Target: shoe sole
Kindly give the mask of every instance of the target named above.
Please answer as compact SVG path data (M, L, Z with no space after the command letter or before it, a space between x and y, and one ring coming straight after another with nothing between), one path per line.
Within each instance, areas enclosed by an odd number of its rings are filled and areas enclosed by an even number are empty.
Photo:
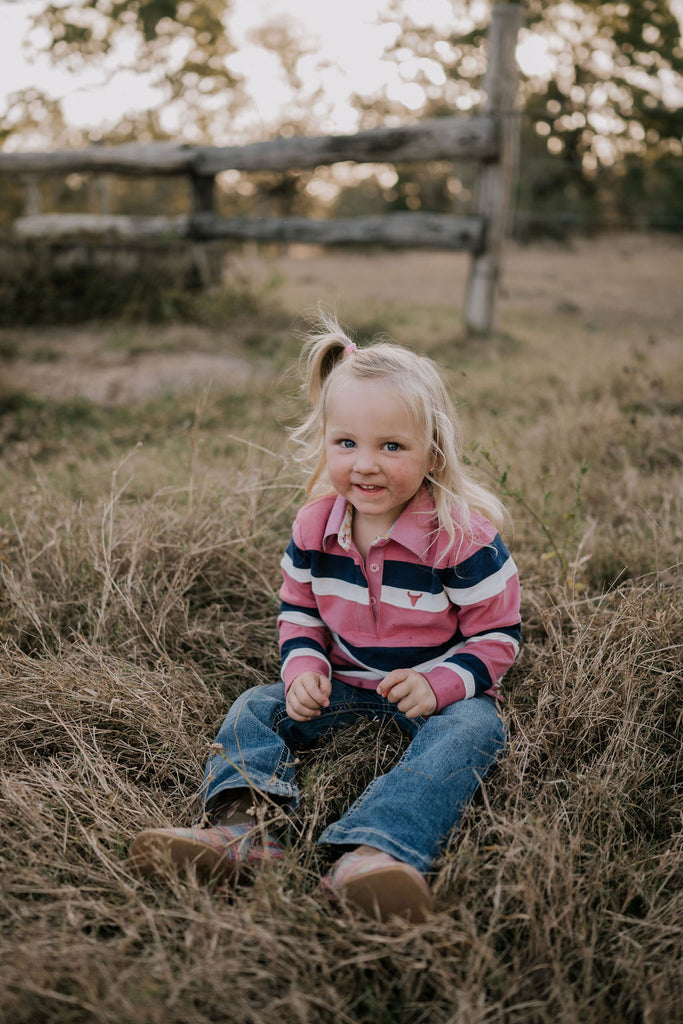
M164 835L151 830L138 834L131 847L130 860L135 870L145 877L156 874L163 874L173 870L187 871L193 868L198 875L205 878L234 880L245 871L245 865L231 860L221 851L187 837Z
M357 878L351 877L339 887L339 895L369 915L383 922L394 916L402 917L413 923L424 923L433 911L433 899L426 881L420 876L404 865L396 864L365 873Z

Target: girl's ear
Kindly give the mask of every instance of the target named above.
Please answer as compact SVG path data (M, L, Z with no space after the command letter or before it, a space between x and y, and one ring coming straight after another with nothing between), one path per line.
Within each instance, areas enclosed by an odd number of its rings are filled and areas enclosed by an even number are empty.
M442 465L443 459L440 452L435 447L433 443L430 448L430 457L428 465L428 471L431 475Z

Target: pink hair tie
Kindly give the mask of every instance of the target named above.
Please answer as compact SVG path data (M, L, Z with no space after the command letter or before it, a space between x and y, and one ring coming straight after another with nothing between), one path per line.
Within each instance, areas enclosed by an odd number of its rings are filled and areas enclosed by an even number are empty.
M357 351L357 347L354 342L350 342L345 348L345 355L351 355Z

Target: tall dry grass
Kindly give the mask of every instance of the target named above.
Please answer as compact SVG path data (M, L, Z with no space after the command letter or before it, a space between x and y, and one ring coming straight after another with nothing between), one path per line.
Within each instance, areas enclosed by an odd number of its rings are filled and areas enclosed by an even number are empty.
M683 854L681 780L680 423L681 356L673 344L645 345L638 373L625 373L621 338L606 321L596 347L594 330L570 332L559 354L556 338L530 316L528 329L473 351L463 341L451 372L461 392L464 366L473 463L506 495L517 524L512 544L524 581L525 644L506 682L509 753L489 779L443 857L433 880L437 912L427 924L376 923L319 901L316 883L331 857L314 839L372 777L400 756L402 738L362 723L319 750L299 755L303 805L290 822L288 859L237 894L187 878L143 882L130 871L125 852L139 828L194 818L204 761L227 706L246 686L274 679L278 670L275 636L279 560L300 495L299 480L284 462L279 400L252 393L258 415L244 416L250 393L209 395L197 413L194 396L109 411L88 407L79 420L48 404L24 416L26 398L15 395L4 416L4 467L0 473L2 790L0 1020L13 1024L92 1022L170 1024L303 1022L447 1024L674 1024L682 1014Z

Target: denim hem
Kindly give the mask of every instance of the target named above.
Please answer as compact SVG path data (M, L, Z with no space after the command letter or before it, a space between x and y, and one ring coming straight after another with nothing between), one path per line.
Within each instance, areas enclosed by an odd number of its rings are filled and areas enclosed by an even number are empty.
M223 781L207 794L205 800L205 808L209 808L219 795L234 789L242 789L251 788L269 795L289 798L292 811L300 805L300 794L297 788L282 782L274 781L271 776L251 771L248 783L242 776L236 781Z
M349 845L353 846L366 845L375 847L403 862L415 868L423 875L429 874L434 862L431 859L413 848L405 846L381 831L360 827L356 827L346 830L334 823L326 829L318 840L318 845Z

